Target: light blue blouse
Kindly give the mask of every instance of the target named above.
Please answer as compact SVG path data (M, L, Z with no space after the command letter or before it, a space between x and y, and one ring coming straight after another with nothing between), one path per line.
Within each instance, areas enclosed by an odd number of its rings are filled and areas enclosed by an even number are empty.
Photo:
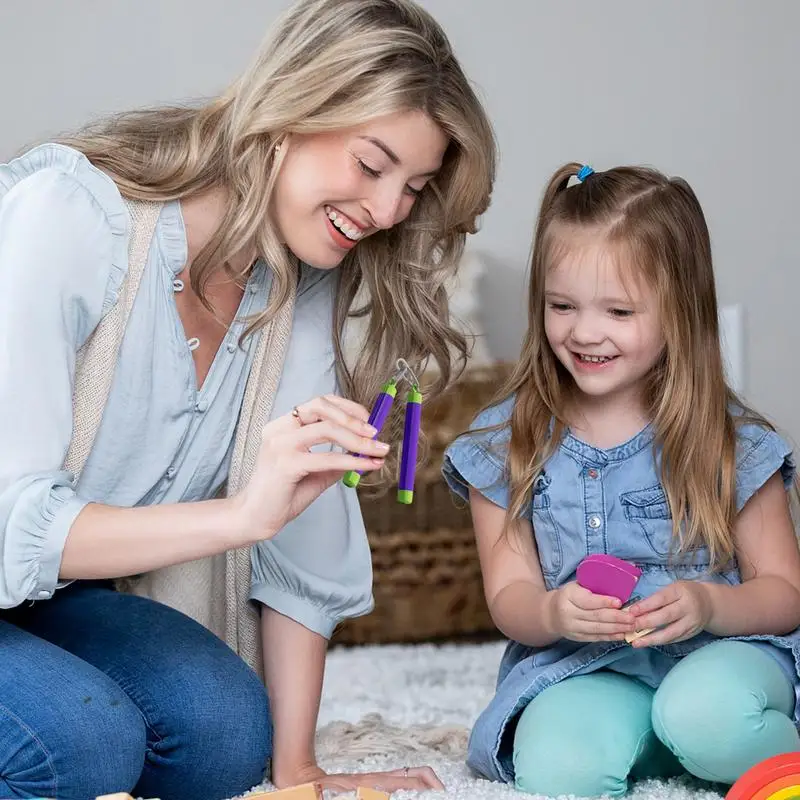
M191 351L175 306L176 278L186 263L187 244L179 202L166 203L159 219L142 280L128 323L103 420L92 451L79 480L61 468L71 436L71 402L76 353L115 302L127 270L129 216L115 184L77 151L60 145L45 144L0 167L0 608L14 607L27 600L49 599L59 587L58 574L65 540L77 515L89 501L124 507L203 500L214 496L228 475L235 428L258 335L238 345L246 317L266 307L272 272L261 263L251 273L239 310L199 391ZM341 619L370 612L372 606L370 554L356 493L337 483L272 540L254 546L251 597L327 637ZM304 267L299 287L292 335L272 414L279 415L311 397L336 390L330 330L337 273Z

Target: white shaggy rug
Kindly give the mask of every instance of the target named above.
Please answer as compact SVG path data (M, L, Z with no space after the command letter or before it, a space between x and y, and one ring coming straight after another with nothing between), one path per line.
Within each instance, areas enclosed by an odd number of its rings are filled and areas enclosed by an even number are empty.
M325 678L318 739L318 755L322 768L337 772L371 771L426 764L432 766L446 787L446 795L435 792L395 792L392 800L442 800L443 796L460 800L533 799L509 786L478 779L465 767L464 758L468 729L491 697L503 646L502 642L477 645L378 646L358 648L335 648L330 653ZM636 784L628 797L632 800L719 800L723 796L682 778L666 782L648 781ZM391 738L379 736L390 725ZM351 794L339 794L340 800L355 797ZM435 726L434 731L425 731L425 725ZM260 791L274 788L266 783Z

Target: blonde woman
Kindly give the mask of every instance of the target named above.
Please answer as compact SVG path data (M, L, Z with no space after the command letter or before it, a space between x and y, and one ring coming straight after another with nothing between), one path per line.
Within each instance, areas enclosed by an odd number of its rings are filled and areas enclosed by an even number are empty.
M433 358L441 366L441 389L465 353L465 341L450 327L444 283L458 263L465 237L488 204L494 175L494 139L487 119L438 24L411 0L300 0L282 18L248 72L217 100L198 108L167 108L121 115L58 143L40 145L0 168L0 647L0 796L84 798L122 789L144 797L218 799L241 793L268 776L279 788L313 780L327 787L441 788L435 774L425 766L380 774L327 776L315 763L314 739L327 639L339 621L371 610L370 556L355 494L338 480L346 469L389 470L396 455L390 444L374 441L366 409L400 356L416 367ZM368 314L368 333L356 364L343 364L342 331L353 310ZM253 650L247 627L253 620L261 643ZM114 581L127 575L129 592L114 591Z

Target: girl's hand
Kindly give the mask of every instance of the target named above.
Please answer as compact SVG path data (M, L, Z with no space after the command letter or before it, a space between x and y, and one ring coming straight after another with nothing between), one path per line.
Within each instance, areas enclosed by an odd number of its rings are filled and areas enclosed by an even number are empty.
M690 581L677 581L629 607L628 611L636 618L636 630L658 629L631 642L633 647L639 648L681 641L691 638L705 629L711 620L713 609L711 599L706 586L702 582Z
M376 430L367 424L369 413L360 404L332 395L313 399L297 407L296 411L270 421L263 429L261 444L253 474L247 486L231 500L243 544L271 538L349 470L369 471L379 469L389 449L388 445L372 440ZM329 448L321 452L311 452L311 448L318 445L333 445L346 451L364 454L365 459Z
M560 637L575 641L616 641L624 639L624 634L634 631L634 619L628 610L620 610L621 603L618 598L596 594L582 587L576 582L571 582L552 592L551 612L553 629Z
M283 780L280 789L311 782L316 784L320 789L343 793L356 791L358 787L370 788L390 793L399 790L423 791L427 790L444 791L445 787L431 768L426 766L403 768L391 771L381 772L345 774L328 774L317 765L309 765L298 772L288 777L290 781Z

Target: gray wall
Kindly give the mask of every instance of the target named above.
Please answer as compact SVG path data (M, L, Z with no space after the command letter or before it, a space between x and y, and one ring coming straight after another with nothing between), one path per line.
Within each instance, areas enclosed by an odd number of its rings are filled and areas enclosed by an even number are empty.
M567 160L587 161L599 169L620 163L646 163L689 179L704 204L712 231L721 302L743 305L745 320L745 389L747 397L800 441L799 369L800 237L796 234L800 180L800 49L800 4L794 0L604 0L422 0L446 27L467 69L487 103L498 133L502 157L494 202L473 245L491 267L491 279L483 283L483 306L490 347L498 357L515 357L524 325L523 282L534 215L543 186L552 169ZM79 124L97 114L133 106L214 94L245 65L272 18L287 4L282 0L116 0L112 4L93 0L1 0L0 11L1 161L27 143Z

